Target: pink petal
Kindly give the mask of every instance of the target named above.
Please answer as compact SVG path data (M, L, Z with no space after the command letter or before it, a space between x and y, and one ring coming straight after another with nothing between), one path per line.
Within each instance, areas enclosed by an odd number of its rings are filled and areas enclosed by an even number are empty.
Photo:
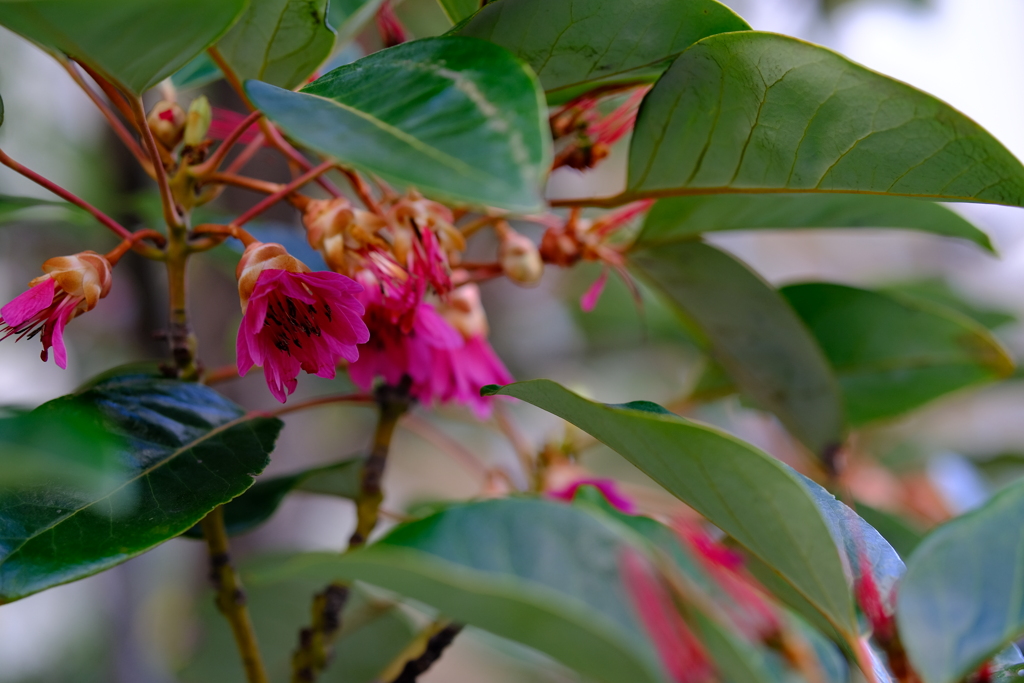
M580 305L582 310L589 313L595 308L607 282L608 276L608 271L604 270L587 291L580 299Z
M50 278L40 282L15 298L0 309L0 315L6 325L15 328L30 320L51 306L58 286L55 280Z
M62 369L66 369L67 365L67 356L66 349L63 338L64 327L71 319L77 306L77 300L69 299L60 306L51 320L52 322L52 342L53 346L55 363Z

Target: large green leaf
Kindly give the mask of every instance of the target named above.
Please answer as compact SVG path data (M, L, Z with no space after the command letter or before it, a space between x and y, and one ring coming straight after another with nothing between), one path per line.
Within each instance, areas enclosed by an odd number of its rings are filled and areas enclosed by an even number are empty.
M236 24L217 44L219 52L242 80L254 79L289 89L302 84L332 52L336 34L326 23L327 0L250 0L249 7Z
M335 69L297 93L254 81L246 84L252 102L296 140L344 163L378 175L399 187L415 186L425 194L452 201L529 212L541 208L540 190L550 162L550 138L537 81L526 66L503 48L478 40L456 36L413 41L371 55L352 64Z
M101 382L76 395L57 399L33 411L42 419L58 414L70 404L98 409L104 428L128 443L122 457L127 471L122 480L90 495L50 486L0 490L0 602L8 602L41 590L88 576L113 566L189 529L212 509L242 493L265 466L282 423L276 418L251 416L207 387L190 383L139 376L121 376Z
M457 24L468 18L481 8L481 0L437 0L445 14L453 24Z
M772 457L743 442L713 428L690 422L645 403L611 406L587 401L550 380L536 380L485 389L488 394L513 396L562 417L612 448L673 494L715 524L768 565L823 614L836 629L849 639L856 635L852 595L836 543L814 496L800 476Z
M141 93L168 77L213 43L230 28L245 8L246 0L18 0L0 2L0 24L53 52L64 53L90 66L134 93Z
M849 423L854 426L903 414L947 393L966 387L1007 377L1013 373L1014 363L998 340L984 327L956 311L926 301L827 283L807 283L783 288L781 292L811 330L827 357L842 387Z
M756 274L731 256L700 241L684 241L631 252L631 265L662 292L674 308L696 327L708 342L711 354L728 372L738 386L760 406L775 413L791 433L818 455L825 455L842 441L843 409L839 388L825 357L807 328L783 297Z
M356 586L351 591L341 615L341 632L334 645L334 656L318 679L323 683L372 683L416 636L415 626L400 607ZM281 562L281 557L265 557L243 563L241 567L248 605L268 675L272 681L290 681L291 656L298 643L300 629L310 624L313 595L325 589L325 583L317 579L296 578L265 583L253 578L263 564ZM236 647L227 621L215 608L213 597L205 594L201 616L202 635L197 649L180 675L181 683L222 683L246 680L238 656L228 656Z
M995 497L981 508L945 524L926 537L910 558L906 575L900 585L897 614L900 637L914 667L925 683L953 683L962 679L1024 633L1024 510L1024 482L1018 482Z
M342 578L362 580L431 605L448 617L539 649L592 679L608 683L637 683L666 680L659 661L635 614L619 571L620 554L633 546L604 521L576 507L542 500L513 498L458 505L399 527L370 547L343 555L325 554L303 556L266 572L261 580L292 576L333 580Z
M704 37L725 32L749 30L749 26L727 7L713 0L500 0L485 7L457 32L461 35L487 39L507 48L531 65L547 91L583 90L612 82L639 82L655 80L673 58Z
M904 197L865 195L753 195L733 196L719 195L665 198L656 202L648 214L635 245L639 247L694 238L706 232L733 230L815 228L891 228L915 230L968 240L989 251L994 250L989 237L961 216L939 204Z
M707 37L680 56L647 96L639 114L630 151L628 188L621 201L640 196L745 192L847 192L904 195L1024 206L1024 167L1003 145L970 119L940 101L909 86L866 69L827 49L787 37L759 32L741 32Z

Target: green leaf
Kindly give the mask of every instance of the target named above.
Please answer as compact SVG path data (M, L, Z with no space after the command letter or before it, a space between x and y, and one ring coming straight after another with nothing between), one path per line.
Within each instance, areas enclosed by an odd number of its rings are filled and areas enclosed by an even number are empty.
M245 533L259 526L270 518L288 494L295 490L354 499L358 498L363 458L354 458L342 462L306 470L297 473L259 481L241 495L224 506L225 525L229 536ZM185 535L192 538L203 538L201 526L195 525Z
M646 196L743 192L842 192L903 195L1024 206L1024 167L1003 145L970 119L933 97L860 66L827 49L784 36L757 32L741 32L708 37L682 54L648 94L639 113L630 151L628 188L621 200Z
M368 22L373 19L383 0L330 0L328 8L328 23L337 31L335 49L342 47L356 37Z
M656 80L672 59L701 39L717 33L749 30L750 26L724 5L711 0L501 0L486 6L457 32L461 35L487 39L507 48L532 66L547 91L571 91L581 94L593 87L610 83L649 82Z
M256 82L247 82L247 91L254 104L296 140L343 163L377 175L398 187L415 186L424 193L449 201L496 207L526 213L541 208L540 188L550 161L550 137L536 81L526 66L500 47L470 38L448 37L413 41L371 55L352 64L335 69L297 93Z
M846 405L850 426L859 426L875 420L898 416L952 391L1012 375L1014 363L997 339L981 325L961 314L931 302L828 283L807 283L783 288L781 292L815 336L839 379Z
M659 661L635 614L619 572L619 555L632 546L608 524L577 507L536 499L509 498L453 506L424 519L401 525L370 547L340 556L335 554L308 555L265 572L262 581L294 575L330 581L340 578L362 580L428 604L446 616L536 648L593 679L608 683L640 683L666 680Z
M903 297L928 301L963 314L991 330L1017 321L1017 316L1002 307L969 302L940 277L921 280L891 284L879 289L884 293L893 294Z
M177 71L171 78L173 85L180 90L186 90L192 88L197 88L219 80L223 75L219 68L213 61L207 52L202 52Z
M445 14L453 24L457 24L470 17L481 8L482 4L480 0L437 0Z
M878 531L901 557L909 557L913 551L920 543L924 536L924 532L913 524L899 516L858 502L856 506L856 512L869 524Z
M303 83L331 53L335 40L334 30L326 23L327 0L250 0L249 7L234 26L216 45L219 51L241 80L255 79L290 90Z
M356 586L351 591L341 616L341 632L334 645L334 657L317 680L323 683L372 683L416 636L415 626L397 605ZM241 567L249 611L256 631L268 676L273 681L291 681L291 656L298 643L300 629L309 625L312 597L326 587L322 581L298 578L268 583L252 580L251 574L268 562L281 562L280 556L245 562ZM203 637L199 639L198 648L180 675L182 683L221 683L246 680L238 656L226 656L234 651L235 645L229 625L215 607L212 595L205 594L201 612Z
M509 395L526 401L571 422L615 450L666 489L712 522L781 575L796 591L825 615L833 626L848 639L855 638L857 630L852 597L838 549L816 501L802 479L782 463L755 448L713 428L670 415L599 404L584 399L549 380L536 380L485 390L489 395Z
M133 93L139 94L172 75L225 33L244 10L248 0L99 0L89 2L78 0L21 0L13 2L0 2L0 24L54 53L63 53L88 65Z
M700 241L684 241L630 253L631 264L644 278L662 292L673 307L697 328L709 345L712 356L725 368L736 383L760 406L778 416L787 429L817 455L823 456L842 441L843 407L838 385L824 355L805 325L778 292L735 258Z
M1018 482L996 496L981 508L948 522L928 535L909 559L907 573L900 585L897 614L900 637L914 668L926 683L954 683L962 679L1024 633L1024 526L1024 482Z
M58 215L70 218L85 213L76 207L65 202L0 194L0 224L32 217L35 212L34 209L48 209L56 211Z
M694 238L706 232L733 230L816 228L891 228L915 230L971 241L990 252L994 250L988 236L957 213L939 204L904 197L864 195L750 195L737 196L713 195L669 198L658 200L648 214L635 244L635 248Z
M0 602L8 602L52 586L80 579L121 563L190 528L215 507L242 493L266 464L283 422L275 418L251 416L207 387L196 384L138 376L123 376L103 381L81 393L46 403L32 413L46 419L71 405L96 408L102 416L102 427L129 444L121 456L127 472L123 481L86 497L49 486L0 490Z

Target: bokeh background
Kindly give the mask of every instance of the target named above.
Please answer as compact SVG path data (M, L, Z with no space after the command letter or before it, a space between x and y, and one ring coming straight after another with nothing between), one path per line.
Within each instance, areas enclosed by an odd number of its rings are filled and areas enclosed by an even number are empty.
M0 608L0 682L227 683L241 679L228 634L214 613L206 583L205 547L193 541L177 539L110 571ZM730 399L698 406L683 402L705 362L698 350L652 300L640 315L625 288L613 280L595 312L582 315L577 299L599 272L584 266L570 272L549 269L540 288L522 290L502 280L483 287L495 346L517 378L549 377L606 402L653 399L723 427L798 466L800 456L773 419ZM972 117L1024 159L1024 40L1024 5L1017 0L734 0L729 3L757 29L790 34L832 47L855 60L941 97ZM992 327L1018 359L1024 350L1024 212L973 205L956 207L990 234L1000 254L995 258L968 244L900 231L759 232L718 235L709 240L742 258L774 283L825 279L859 286L908 288L955 302ZM852 457L853 486L863 501L904 516L914 531L975 506L1024 468L1024 381L1014 380L950 396L899 421L859 434ZM155 197L101 119L59 66L34 47L0 28L0 89L7 109L0 145L11 155L136 227L154 220ZM160 357L166 308L161 270L130 254L117 269L113 291L93 312L70 325L68 371L38 361L38 343L0 343L0 405L32 406L73 390L83 380L118 364ZM516 450L494 422L477 423L466 410L418 411L398 433L385 484L391 522L431 501L476 496L486 487L485 470L496 467L522 486ZM107 250L114 239L91 223L43 209L27 219L0 226L0 300L7 301L21 291L47 257L86 249ZM235 540L236 555L250 562L267 553L342 548L354 522L350 503L340 499L296 493L266 525ZM369 409L330 407L289 416L267 475L290 472L359 452L371 434L374 414ZM532 652L478 631L468 630L423 681L574 681L576 675ZM235 255L227 246L193 260L191 303L203 361L209 369L231 364L239 312L232 274ZM282 672L307 609L308 585L251 594L264 647ZM598 475L617 477L646 510L672 513L675 504L611 452L589 446L579 464ZM550 182L552 196L612 193L622 181L625 144L621 143L597 172L557 171ZM531 448L573 437L559 421L523 406L509 405L509 417ZM448 27L434 0L404 0L397 12L414 37L436 35ZM273 401L258 374L217 387L248 408L272 407ZM413 607L386 614L367 637L402 641L420 616ZM281 208L260 225L267 234L301 242L296 212ZM0 194L43 196L38 187L0 168ZM288 173L273 155L260 153L248 173L278 180ZM295 399L345 390L340 384L304 376ZM243 191L227 192L213 211L238 212L256 199ZM372 26L338 63L380 47ZM231 92L216 84L203 90L217 105L239 109ZM358 672L330 671L324 681L354 681ZM494 243L481 234L473 249L493 254Z

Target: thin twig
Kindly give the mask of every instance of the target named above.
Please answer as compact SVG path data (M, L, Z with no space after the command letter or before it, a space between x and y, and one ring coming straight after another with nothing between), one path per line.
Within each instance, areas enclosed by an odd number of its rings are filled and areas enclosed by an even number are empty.
M260 131L254 138L232 161L225 170L228 173L236 173L242 169L266 143L266 136Z
M220 183L267 194L275 193L281 189L283 185L246 176L242 176L226 172L212 174L204 181L207 183Z
M519 459L528 486L532 484L534 474L536 466L535 459L536 451L519 429L503 404L498 401L494 401L493 414L496 424L512 445Z
M465 625L457 623L451 623L440 630L428 640L425 651L418 657L406 662L401 672L391 683L416 683L419 677L438 661L446 649L451 645L455 638Z
M262 200L245 212L231 223L232 225L239 226L243 225L250 220L276 204L301 187L333 168L333 162L326 161L305 173Z
M266 414L273 417L279 417L311 408L327 405L341 403L348 403L369 406L374 405L376 399L372 396L367 394L349 394L347 395L339 395L320 397L297 403L277 409Z
M123 239L132 239L133 233L110 217L84 200L58 185L10 158L7 154L0 150L0 163L8 167L72 204L88 212L102 224L110 229Z
M341 166L337 166L338 170L348 179L353 189L364 205L366 209L378 215L383 216L383 212L379 204L373 196L371 189L364 179L354 170Z
M218 506L202 520L201 525L207 543L210 561L210 577L217 591L216 604L231 626L247 677L248 683L269 683L262 660L255 632L246 604L246 597L237 574L231 563L227 533L225 527L222 506Z
M263 114L255 110L246 117L227 135L211 157L200 165L193 168L192 171L196 177L205 177L217 169L238 140Z
M260 121L261 129L271 144L288 159L302 169L307 171L312 168L312 163L294 148L283 136L273 123L265 118ZM335 199L343 195L335 185L325 178L318 178L317 183Z
M86 64L81 62L76 62L97 84L122 115L137 132L139 131L134 114L126 99L118 89L106 79Z
M408 413L403 420L403 427L416 434L451 456L474 475L486 480L489 471L472 452L458 441L442 431L428 421L413 413Z
M155 179L159 189L165 222L172 229L179 229L183 227L182 219L178 212L169 183L166 171L161 161L161 156L157 143L147 122L145 110L141 97L137 97L130 100L135 116L136 122L142 133L142 137L150 156L154 161Z
M341 615L350 593L350 588L339 583L330 583L325 590L314 596L312 607L312 626L301 629L299 636L299 646L292 657L292 683L311 683L326 668L332 654L330 645L341 631Z
M166 238L159 232L148 229L144 229L134 232L131 237L124 240L115 248L105 254L105 258L112 266L117 264L121 257L130 249L135 249L144 256L156 260L163 259L164 254L161 250L139 244L140 240L150 239L160 246L166 246Z

